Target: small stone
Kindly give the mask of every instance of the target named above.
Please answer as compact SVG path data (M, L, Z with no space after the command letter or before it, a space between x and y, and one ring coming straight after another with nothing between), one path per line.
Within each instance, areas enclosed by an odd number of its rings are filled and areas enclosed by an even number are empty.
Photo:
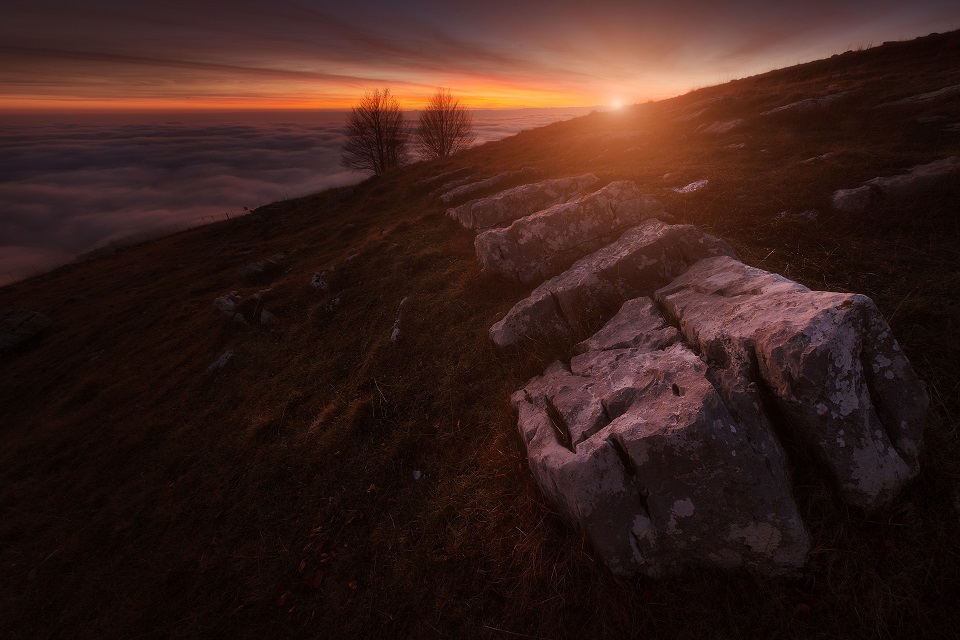
M228 350L226 351L206 369L206 373L209 374L217 371L225 367L234 357L234 352Z

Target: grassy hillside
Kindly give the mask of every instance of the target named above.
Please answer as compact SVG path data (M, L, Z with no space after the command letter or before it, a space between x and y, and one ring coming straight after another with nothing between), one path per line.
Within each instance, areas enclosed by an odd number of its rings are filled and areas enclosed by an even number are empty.
M681 97L562 122L469 150L445 161L413 165L352 187L269 205L244 218L193 229L0 289L0 307L37 310L55 321L38 340L0 357L0 625L11 638L291 637L534 638L593 637L721 638L956 637L960 634L960 384L960 243L958 178L906 202L887 202L863 215L837 212L829 206L832 192L960 152L960 97L889 106L877 105L960 84L960 32L869 49L696 91ZM545 507L528 471L507 398L549 362L550 354L496 351L486 332L528 290L480 275L473 253L473 235L445 217L445 206L414 182L462 166L486 176L528 166L549 177L595 172L604 182L628 178L660 199L679 222L697 224L732 244L744 261L822 290L864 292L876 301L931 394L922 475L892 508L867 517L838 504L822 479L798 467L798 503L811 528L813 554L802 575L774 581L742 573L696 572L662 581L614 579L594 562L579 537ZM281 319L279 325L245 328L214 309L213 299L236 289L245 298L266 288L261 300L241 305L247 317L264 307ZM759 115L795 100L852 91L833 107L808 114ZM252 281L238 275L244 265L284 252L275 276ZM313 273L332 267L330 292L309 287ZM726 133L703 133L702 126L742 118L745 123ZM227 349L236 357L218 372L205 371ZM402 298L407 298L395 343L389 336ZM710 184L690 194L671 191L702 178ZM815 219L793 215L815 209Z

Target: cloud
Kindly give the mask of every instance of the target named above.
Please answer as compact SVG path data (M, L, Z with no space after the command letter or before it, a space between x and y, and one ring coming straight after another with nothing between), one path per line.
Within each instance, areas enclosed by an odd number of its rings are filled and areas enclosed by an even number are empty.
M9 281L8 271L22 277L62 262L111 241L160 229L176 229L195 225L214 217L243 214L243 207L251 209L274 201L314 193L330 187L358 182L366 175L344 171L339 163L344 113L277 113L252 116L222 115L194 116L183 122L113 121L107 116L91 116L84 122L42 124L35 118L33 124L0 128L0 201L5 205L0 221L0 276ZM495 140L516 132L585 113L587 109L482 111L474 112L478 143Z

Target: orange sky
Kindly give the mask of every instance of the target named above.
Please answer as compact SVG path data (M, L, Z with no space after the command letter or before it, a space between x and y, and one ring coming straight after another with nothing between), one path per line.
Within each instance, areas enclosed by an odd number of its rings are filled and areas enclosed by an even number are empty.
M960 5L953 0L916 0L910 3L875 0L785 2L678 0L651 8L651 3L598 0L590 3L536 0L522 3L493 0L467 5L436 0L412 0L401 7L385 0L361 0L338 4L316 0L275 0L269 3L217 0L151 2L103 0L92 7L69 0L36 0L5 11L0 27L0 111L344 109L372 87L389 87L406 108L419 108L438 86L449 87L469 105L478 108L499 108L608 105L668 97L696 88L892 39L904 39L960 27Z

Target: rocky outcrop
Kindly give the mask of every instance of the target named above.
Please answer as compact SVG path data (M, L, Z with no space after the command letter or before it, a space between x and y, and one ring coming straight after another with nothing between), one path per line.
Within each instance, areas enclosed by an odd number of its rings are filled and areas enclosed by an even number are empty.
M599 557L614 574L662 576L690 566L745 567L766 574L784 574L802 565L809 547L808 536L791 495L783 452L766 423L755 388L731 384L720 391L705 363L664 329L665 321L649 299L629 302L582 355L572 358L569 368L557 361L512 397L531 470L549 503L582 531ZM651 327L659 337L652 341L643 337Z
M0 318L0 353L14 349L36 338L52 324L51 318L37 312L26 310L8 310Z
M286 268L284 262L286 255L281 253L273 255L269 258L251 263L238 270L238 275L244 279L253 282L265 282L270 280L276 276Z
M741 119L735 119L735 120L715 122L707 126L703 126L697 130L704 134L724 134L740 128L745 124L745 120Z
M455 180L461 179L475 171L474 167L462 167L422 179L413 183L410 187L416 191L421 191L429 189L439 184L446 184Z
M837 190L832 197L832 204L835 209L848 212L863 212L875 206L882 201L905 201L932 190L948 179L960 179L960 157L952 156L916 166L902 174L885 177L879 177L866 181L862 187Z
M724 242L690 225L670 225L653 218L626 232L615 242L579 260L565 272L541 284L526 298L517 303L502 319L490 328L490 337L497 346L504 347L526 340L535 344L555 343L584 336L586 328L599 326L604 318L610 318L624 300L651 294L672 280L700 259L720 255L735 256L733 250Z
M851 92L842 92L819 97L804 99L763 112L761 116L785 116L805 114L830 108L839 101L849 96Z
M960 85L953 85L941 89L911 96L895 101L889 102L879 105L880 107L916 104L928 102L940 99L949 99L960 95Z
M489 230L479 234L474 241L477 257L484 272L529 284L540 282L561 272L581 257L611 242L626 229L650 218L669 218L660 202L648 195L643 194L632 181L620 181L569 202L557 205L518 220L506 228Z
M448 209L447 215L459 222L464 228L481 230L502 225L523 217L556 204L562 203L596 185L600 181L595 174L587 174L580 176L559 178L522 185L485 198L470 201L458 207Z
M498 174L490 178L478 181L471 181L446 191L440 195L440 199L445 203L450 203L456 200L464 198L487 189L491 189L511 180L528 179L534 178L538 172L533 167L524 167L523 169L515 171L509 171Z
M839 484L842 497L848 503L868 511L889 503L918 471L918 461L928 399L923 383L919 381L873 301L862 295L812 291L781 276L747 266L726 256L700 261L655 295L660 307L679 324L682 334L707 360L763 387L808 449L815 452Z

